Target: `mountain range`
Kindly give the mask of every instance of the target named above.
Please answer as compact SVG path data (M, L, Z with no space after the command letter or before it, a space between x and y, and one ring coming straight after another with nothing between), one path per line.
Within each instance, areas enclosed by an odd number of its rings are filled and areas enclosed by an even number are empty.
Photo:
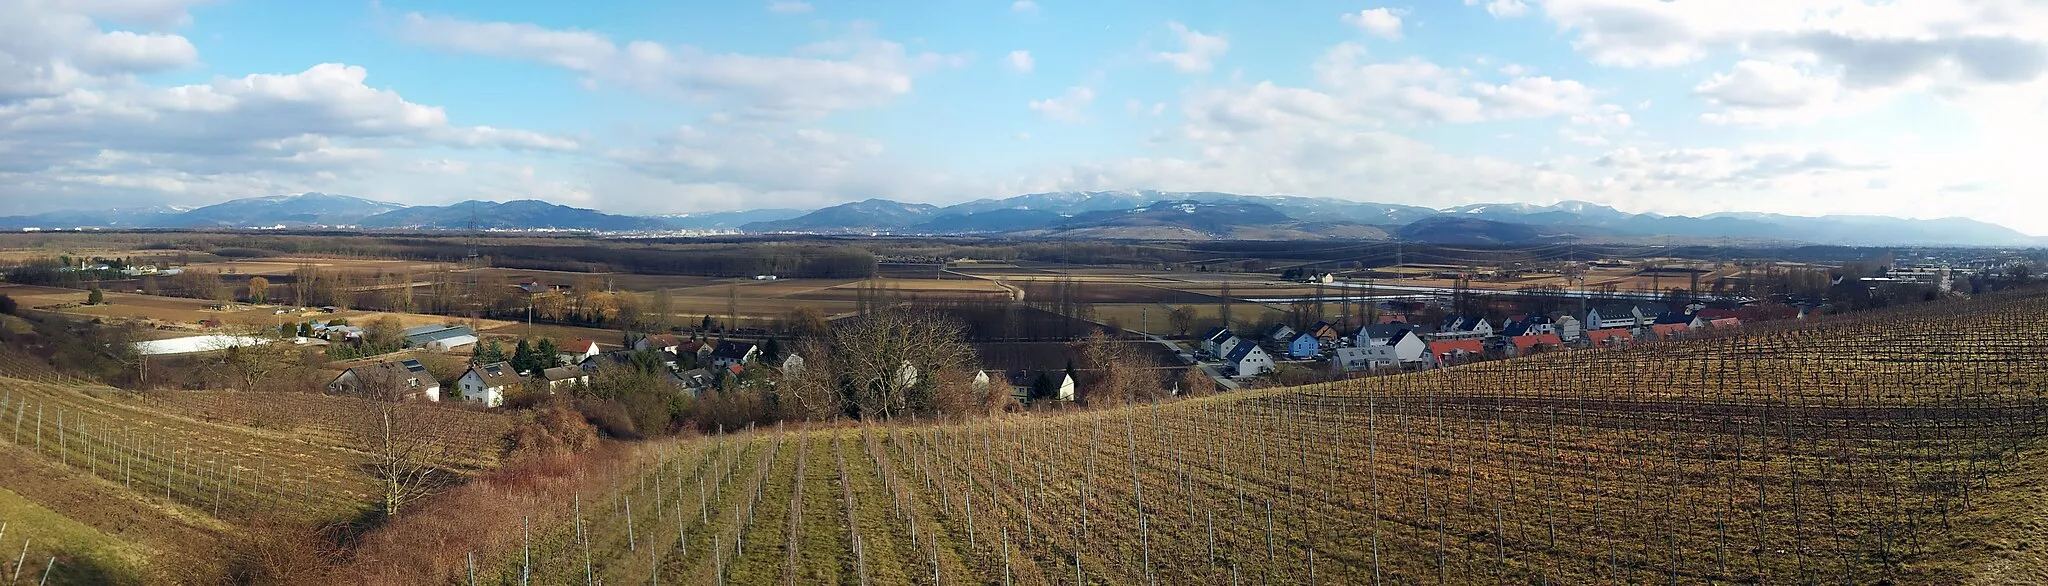
M313 193L245 198L197 208L160 207L60 212L0 218L0 229L139 228L347 228L367 230L572 230L606 232L716 231L757 233L866 234L1132 240L1375 240L1392 238L1450 244L1498 244L1568 240L1772 241L1860 245L2037 246L2048 242L2001 226L1964 218L1922 220L1860 215L1802 216L1730 211L1696 217L1629 213L1589 202L1474 204L1442 209L1303 196L1254 196L1212 192L1171 192L1143 190L1035 193L1000 199L981 199L949 206L870 199L813 210L771 209L658 216L621 215L533 200L503 202L467 201L445 206L408 206L348 196Z

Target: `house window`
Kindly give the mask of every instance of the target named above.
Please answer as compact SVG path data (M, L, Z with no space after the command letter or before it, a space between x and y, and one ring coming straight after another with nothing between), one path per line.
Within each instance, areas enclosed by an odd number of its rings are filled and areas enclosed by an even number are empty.
M420 381L416 378L408 379L409 386L416 388L420 387Z

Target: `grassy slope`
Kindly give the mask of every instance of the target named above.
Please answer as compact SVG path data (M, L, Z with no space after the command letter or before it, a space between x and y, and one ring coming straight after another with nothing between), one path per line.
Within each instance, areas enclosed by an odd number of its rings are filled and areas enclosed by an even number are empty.
M73 520L64 515L38 505L10 490L0 489L0 520L5 522L5 534L0 536L0 548L12 552L25 551L13 545L22 543L32 555L24 572L33 578L38 578L53 555L57 564L50 570L50 581L57 584L144 584L141 571L151 550L122 540L99 529ZM11 564L0 563L0 570L12 571Z

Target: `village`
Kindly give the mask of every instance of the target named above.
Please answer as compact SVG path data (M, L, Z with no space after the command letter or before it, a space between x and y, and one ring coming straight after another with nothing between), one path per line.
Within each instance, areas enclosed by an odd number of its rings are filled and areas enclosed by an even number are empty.
M1744 323L1786 319L1805 319L1818 305L1755 304L1691 302L1673 306L1660 302L1593 302L1587 301L1583 310L1509 314L1496 321L1482 315L1447 313L1436 319L1427 319L1430 312L1442 312L1425 301L1378 301L1372 324L1348 327L1322 320L1299 327L1281 322L1243 336L1221 325L1210 329L1191 342L1195 350L1183 354L1185 360L1201 362L1232 378L1259 377L1286 365L1305 366L1349 375L1414 371L1561 350L1615 347L1650 341L1666 341L1742 327Z

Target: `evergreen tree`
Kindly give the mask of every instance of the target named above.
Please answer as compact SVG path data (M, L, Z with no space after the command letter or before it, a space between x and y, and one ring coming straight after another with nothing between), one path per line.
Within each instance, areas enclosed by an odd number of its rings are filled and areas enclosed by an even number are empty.
M550 338L542 338L538 343L535 349L535 359L538 369L552 368L560 365L560 350Z
M472 362L478 364L487 364L504 361L505 357L503 353L502 348L497 340L490 340L478 347L477 351L472 355ZM516 364L514 369L517 370Z
M1033 381L1029 392L1029 396L1032 400L1047 398L1053 396L1056 391L1053 381L1046 372L1041 371Z
M279 332L281 336L287 337L291 337L295 335L297 330L290 324L279 324Z
M104 303L104 294L101 289L96 287L89 290L87 304L90 305L98 305Z
M768 363L773 363L778 362L781 357L781 349L776 338L768 338L763 344L761 348L761 361Z
M540 369L534 349L527 339L523 338L517 342L511 361L512 365L516 371L537 373Z
M313 333L312 329L311 322L301 322L298 326L298 335L301 337L312 337Z

